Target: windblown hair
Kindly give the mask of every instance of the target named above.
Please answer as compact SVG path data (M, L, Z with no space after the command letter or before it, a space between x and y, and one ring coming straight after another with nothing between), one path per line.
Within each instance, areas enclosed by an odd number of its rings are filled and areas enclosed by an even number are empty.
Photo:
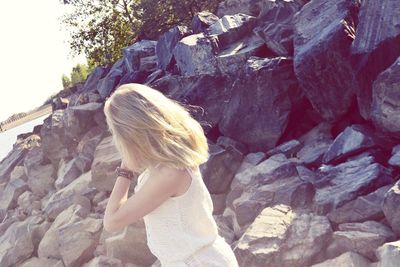
M191 115L186 107L177 101L166 96L157 90L145 85L134 83L120 85L105 102L104 108L108 129L112 134L113 138L113 142L119 152L127 167L136 172L141 173L147 168L160 163L179 169L186 167L193 167L201 164L207 161L209 157L209 147L202 126Z

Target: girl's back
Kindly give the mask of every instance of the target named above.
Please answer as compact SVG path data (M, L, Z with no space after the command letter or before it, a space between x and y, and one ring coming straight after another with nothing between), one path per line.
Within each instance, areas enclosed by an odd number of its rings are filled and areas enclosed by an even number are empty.
M147 240L149 248L154 255L159 259L163 267L168 266L180 267L181 266L233 266L231 267L239 266L232 250L228 243L218 234L218 227L212 215L213 209L213 205L211 197L203 180L198 166L196 171L186 168L191 177L191 182L189 187L186 192L178 196L170 198L150 213L143 217L146 228ZM146 181L149 176L149 171L145 170L139 177L138 183L134 189L136 193Z

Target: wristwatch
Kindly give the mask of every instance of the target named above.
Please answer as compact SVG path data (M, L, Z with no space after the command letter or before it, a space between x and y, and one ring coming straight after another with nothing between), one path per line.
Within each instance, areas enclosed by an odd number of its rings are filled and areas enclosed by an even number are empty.
M132 180L134 176L134 173L130 170L126 169L122 169L119 165L114 172L118 175L116 176L122 176L129 179L130 180Z

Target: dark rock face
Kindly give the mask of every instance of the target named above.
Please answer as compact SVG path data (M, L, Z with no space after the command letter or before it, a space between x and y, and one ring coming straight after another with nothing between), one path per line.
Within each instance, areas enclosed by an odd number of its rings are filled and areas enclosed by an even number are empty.
M90 74L86 80L84 85L81 90L78 90L78 92L83 92L94 91L98 85L99 81L108 73L109 69L109 68L101 66L97 67L90 73Z
M389 163L390 165L400 167L400 145L396 145L398 146L393 147L392 151L392 155L389 160Z
M260 151L273 148L286 127L290 111L293 104L300 94L296 78L294 77L292 60L288 58L263 59L251 58L248 63L248 68L247 73L237 79L233 86L232 96L229 101L228 105L224 111L222 120L219 125L220 131L225 135L241 142L247 145L251 151Z
M378 76L373 85L371 114L371 118L376 127L381 130L395 136L400 137L400 62L400 57L398 57L396 61L387 69L380 74Z
M343 21L349 17L354 6L354 2L347 0L334 1L330 0L312 1L305 5L300 11L295 14L294 21L295 30L294 39L294 69L300 85L312 105L323 118L329 121L335 121L345 114L349 107L358 85L355 78L355 73L348 56L352 39L346 35L344 30Z
M123 59L127 72L131 72L141 70L143 67L143 62L146 58L155 56L155 51L157 43L156 41L146 40L142 40L130 46L122 49L123 55Z
M158 61L157 67L160 69L166 70L170 67L173 56L172 52L178 42L184 37L190 34L190 32L187 27L181 26L176 26L165 33L160 37L157 43L156 48L156 53Z
M400 181L398 181L394 186L390 188L386 194L385 194L382 206L384 214L390 225L393 230L396 234L398 237L400 234L400 208L399 204L400 192Z
M353 125L348 127L341 133L335 138L334 142L330 145L323 158L323 163L326 164L331 163L335 161L337 162L343 158L349 155L361 152L369 148L376 146L376 144L373 137L373 133L369 130L361 125Z
M228 102L232 92L232 80L225 76L220 76L202 75L189 77L185 77L172 75L173 76L166 76L158 80L150 85L161 91L165 94L186 104L195 105L201 107L202 111L199 110L195 110L192 115L201 123L206 122L209 126L205 127L206 132L212 128L218 124L224 114L223 111Z
M320 178L313 184L317 189L314 199L314 211L320 214L325 214L343 205L347 202L352 200L359 196L370 193L378 188L386 185L392 183L392 179L390 170L377 163L375 163L373 157L366 155L340 164L336 166L322 166L319 174Z
M123 59L120 59L114 64L106 76L99 81L98 85L97 90L100 96L104 99L113 91L119 82L122 77L126 72L125 64Z
M199 12L193 17L191 26L192 26L193 33L197 33L204 32L208 27L220 19L215 15L210 12L206 11L201 11L203 12Z
M398 0L390 0L376 1L366 0L362 2L358 17L358 23L353 44L351 50L353 57L354 66L357 71L357 76L360 86L357 92L357 97L360 113L365 119L369 119L371 114L372 90L372 85L378 74L390 66L400 55L400 6Z
M271 50L278 56L293 56L293 23L292 23L294 14L299 11L302 5L296 2L277 1L275 5L270 9L263 12L259 15L258 20L260 21L258 26L253 31L264 40L270 50Z

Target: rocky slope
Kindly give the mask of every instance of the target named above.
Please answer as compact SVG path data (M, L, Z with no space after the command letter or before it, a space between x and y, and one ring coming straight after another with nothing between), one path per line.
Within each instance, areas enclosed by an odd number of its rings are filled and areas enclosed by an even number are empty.
M203 125L209 141L211 156L208 162L200 166L204 180L214 200L214 215L220 228L220 232L231 245L241 266L397 266L400 256L400 18L400 6L397 0L368 1L344 0L295 1L243 0L225 0L216 15L205 12L196 15L191 28L176 26L156 40L142 40L124 49L122 58L111 67L97 67L83 84L76 86L74 95L54 100L52 114L30 133L20 135L12 150L0 164L0 266L160 266L147 247L143 220L111 235L103 229L102 220L106 204L115 180L114 170L122 161L111 142L102 110L104 101L118 85L133 82L145 83L184 103L203 107L191 111Z

